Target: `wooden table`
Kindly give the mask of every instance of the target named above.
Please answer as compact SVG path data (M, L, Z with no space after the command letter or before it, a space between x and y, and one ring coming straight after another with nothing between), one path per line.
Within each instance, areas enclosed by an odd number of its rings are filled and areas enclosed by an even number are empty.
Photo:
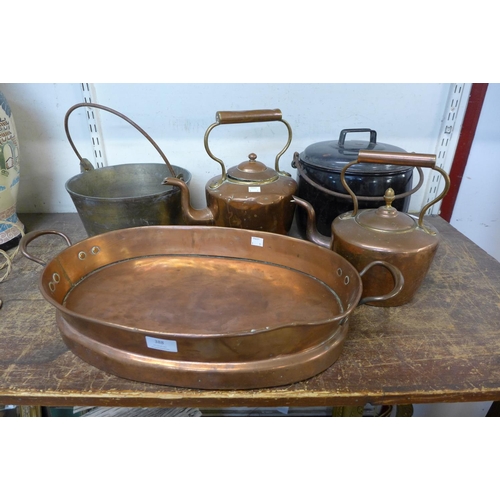
M0 299L4 300L0 314L0 404L61 406L201 407L359 406L367 403L402 405L412 403L488 401L500 399L500 264L442 219L433 217L432 223L442 235L442 241L430 271L413 302L398 308L359 306L351 319L348 339L340 359L324 372L306 381L287 386L261 390L235 391L194 390L147 384L122 379L99 370L79 359L63 343L55 323L55 309L41 297L37 284L43 267L19 255L15 258L12 271L7 280L0 284ZM57 229L67 234L74 243L87 237L77 214L28 214L19 216L29 231L41 229ZM65 248L62 238L44 236L30 243L30 252L48 261Z

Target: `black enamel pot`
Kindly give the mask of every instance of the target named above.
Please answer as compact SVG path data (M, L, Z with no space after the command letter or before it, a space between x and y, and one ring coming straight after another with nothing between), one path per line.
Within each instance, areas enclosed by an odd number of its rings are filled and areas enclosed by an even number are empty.
M342 186L340 174L346 164L356 159L360 150L369 150L391 152L405 152L405 150L393 145L377 142L377 132L370 129L345 129L341 131L338 141L324 141L310 145L301 154L295 152L292 165L297 171L297 196L309 202L315 209L317 230L326 236L331 236L331 223L337 216L353 209L351 197ZM379 164L360 163L351 168L345 178L348 185L358 197L359 209L376 208L384 203L384 192L391 187L397 195L393 205L399 212L408 212L411 194L420 188L423 178L421 172L419 183L412 189L414 167ZM298 230L305 236L307 222L305 211L300 211L296 214ZM369 133L369 140L346 140L347 133Z

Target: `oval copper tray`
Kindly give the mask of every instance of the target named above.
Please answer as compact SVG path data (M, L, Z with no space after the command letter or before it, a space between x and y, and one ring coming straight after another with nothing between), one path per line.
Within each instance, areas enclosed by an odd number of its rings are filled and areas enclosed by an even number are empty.
M92 237L69 247L48 263L42 273L40 285L42 293L57 309L57 323L65 342L73 352L92 365L119 376L139 381L168 385L210 389L246 389L287 384L308 378L324 370L338 358L346 335L349 315L358 303L362 291L360 275L346 260L329 250L305 241L275 234L220 227L152 226L117 230Z

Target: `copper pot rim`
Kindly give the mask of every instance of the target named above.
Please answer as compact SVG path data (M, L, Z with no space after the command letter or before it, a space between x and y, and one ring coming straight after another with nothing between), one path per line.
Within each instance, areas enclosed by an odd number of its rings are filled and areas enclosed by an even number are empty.
M228 234L233 232L250 237L255 236L284 242L292 241L314 252L322 252L327 259L333 259L337 265L349 270L349 275L355 279L346 286L357 288L348 304L342 303L337 295L337 299L341 305L342 313L326 320L289 323L280 324L271 328L266 328L226 332L213 332L202 335L206 339L221 339L227 337L242 337L275 331L285 328L311 327L338 323L347 320L360 302L363 290L361 277L357 269L343 257L329 249L323 248L311 242L279 234L236 228L213 226L192 226L176 225L174 226L146 226L120 229L89 237L68 247L59 253L46 264L39 278L39 288L44 298L52 305L62 313L78 320L140 335L151 335L182 339L196 339L200 337L197 333L185 332L173 332L167 331L161 332L141 328L131 327L98 319L89 315L78 313L69 309L47 292L45 285L50 279L50 265L67 253L73 252L81 247L109 238L113 235L121 234L134 237L138 234L156 231L171 233L186 231L209 234L219 232ZM96 268L82 276L80 281L92 273L101 268ZM178 255L165 252L154 256ZM111 265L127 260L127 259L113 261ZM140 257L151 256L146 251ZM314 279L321 281L317 276L308 275ZM255 259L255 262L261 263L266 261ZM72 287L79 286L77 281ZM231 254L224 257L232 258ZM336 272L332 269L332 273Z

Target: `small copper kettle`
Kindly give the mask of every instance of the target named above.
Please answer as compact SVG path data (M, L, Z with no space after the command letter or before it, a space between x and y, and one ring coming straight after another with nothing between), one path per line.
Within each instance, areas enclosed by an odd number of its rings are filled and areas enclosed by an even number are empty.
M421 285L430 267L439 244L439 236L437 230L423 218L428 209L443 198L449 190L450 182L447 172L436 166L436 156L413 153L401 153L368 151L364 150L359 152L357 160L346 165L341 172L341 182L352 198L354 207L352 211L340 215L331 223L332 235L331 239L320 234L315 225L315 211L307 201L294 197L295 202L307 210L307 238L318 245L330 248L348 260L356 269L361 270L372 261L383 261L391 263L401 271L404 279L403 289L398 295L386 301L370 304L384 306L398 306L410 302ZM438 197L423 207L418 219L395 209L391 205L394 198L394 190L388 189L385 194L385 205L375 209L358 210L357 198L345 181L345 172L350 166L362 162L425 167L438 171L444 178L445 187ZM378 266L369 270L363 277L363 296L386 293L394 286L392 276L382 267Z
M221 165L222 174L209 180L205 187L207 207L203 209L195 209L191 207L188 186L180 179L169 177L164 180L163 184L180 187L182 210L185 224L192 225L202 224L240 228L287 234L292 224L295 208L292 198L297 189L297 182L286 172L280 171L278 166L280 158L289 147L292 137L291 127L282 117L280 109L273 110L229 111L220 111L216 113L216 122L207 129L204 140L205 149L210 157ZM256 154L251 153L245 161L227 171L223 161L213 155L208 145L208 136L215 127L224 124L282 121L288 129L288 140L285 146L276 156L274 169L268 167L259 161Z

